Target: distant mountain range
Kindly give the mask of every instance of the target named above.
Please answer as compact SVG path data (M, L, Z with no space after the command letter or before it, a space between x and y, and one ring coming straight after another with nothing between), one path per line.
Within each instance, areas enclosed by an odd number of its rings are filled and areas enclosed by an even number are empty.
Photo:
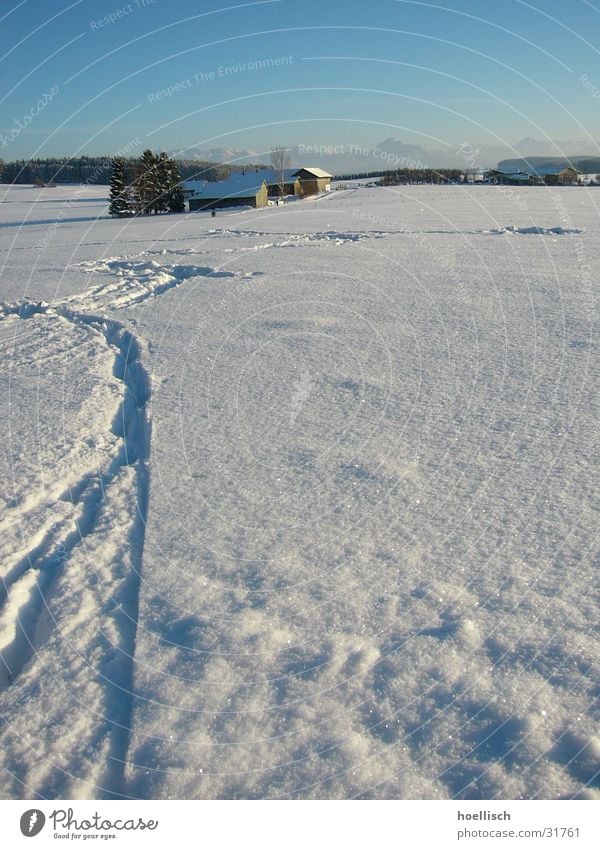
M175 159L189 161L195 160L203 162L209 162L225 164L242 164L268 163L270 156L270 151L242 150L221 147L217 148L202 149L196 148L188 148L169 151L169 155Z
M453 148L433 151L389 137L373 147L342 144L320 145L297 145L288 149L294 167L308 166L319 167L338 177L361 176L400 169L456 169L473 173L495 167L508 171L519 170L533 172L542 167L562 168L571 165L586 174L600 174L600 153L593 144L578 142L543 142L533 139L525 139L510 148L472 145L466 142ZM28 184L40 182L107 184L112 170L111 155L99 157L78 156L6 162L0 170L2 182ZM196 149L170 151L178 161L182 178L224 179L233 170L247 168L252 165L270 166L270 151L228 148Z
M466 142L441 149L429 150L418 144L408 144L390 136L374 146L339 143L315 143L294 145L288 148L293 166L311 165L320 167L337 176L400 168L455 168L475 170L484 170L509 163L509 167L544 158L544 164L572 164L580 170L600 171L590 165L591 161L600 159L600 146L587 141L546 141L527 137L513 145L482 145ZM234 164L269 164L270 150L223 148L201 149L189 148L170 152L175 158ZM587 167L580 167L587 162Z

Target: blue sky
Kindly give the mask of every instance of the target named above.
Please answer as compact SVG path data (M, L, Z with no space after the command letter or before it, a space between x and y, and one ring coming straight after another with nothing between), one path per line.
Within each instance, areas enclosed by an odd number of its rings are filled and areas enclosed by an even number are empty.
M130 0L6 0L0 6L0 100L0 157L7 159L36 156L114 153L138 137L143 147L163 149L231 147L267 151L272 144L373 145L390 136L431 149L455 146L462 141L488 145L511 144L524 137L585 140L589 146L600 137L600 6L598 0L488 2L484 0L450 0L436 4L398 0L374 0L364 3L279 0L240 4L225 0Z

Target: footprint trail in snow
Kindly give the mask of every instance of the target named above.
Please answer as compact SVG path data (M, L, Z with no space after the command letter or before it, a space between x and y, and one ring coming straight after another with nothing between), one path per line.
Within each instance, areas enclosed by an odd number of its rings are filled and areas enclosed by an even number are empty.
M112 259L83 265L93 272L110 274L110 281L51 305L44 303L0 304L0 345L11 361L7 389L15 394L16 406L56 407L49 429L38 421L37 434L23 433L17 420L11 429L8 474L14 485L1 522L0 645L0 690L6 715L33 715L23 726L37 728L35 739L25 740L6 723L1 732L4 769L12 776L7 797L120 797L123 787L123 767L128 745L140 576L148 498L148 466L151 427L148 407L151 391L149 376L142 362L140 342L124 324L105 314L157 297L192 278L248 276L193 265L164 267L153 261ZM39 759L34 769L23 767L22 747L57 755Z

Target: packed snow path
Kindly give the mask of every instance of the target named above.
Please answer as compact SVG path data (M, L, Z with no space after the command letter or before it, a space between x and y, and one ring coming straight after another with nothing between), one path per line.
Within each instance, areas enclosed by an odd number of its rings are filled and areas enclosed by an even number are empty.
M340 193L319 204L209 216L168 216L130 222L81 220L73 207L53 230L35 224L19 230L16 202L1 233L6 307L0 338L10 370L6 385L13 492L7 497L2 540L7 587L3 636L12 668L2 682L2 794L16 796L493 798L599 796L597 597L598 318L595 279L600 230L595 193L576 190L501 192L489 188L410 188ZM146 438L127 447L123 417ZM43 582L48 603L38 604L30 589ZM66 190L46 191L47 205ZM14 314L25 293L30 306Z
M104 284L51 306L45 303L0 304L4 347L10 349L12 382L17 384L34 360L41 374L53 360L77 356L83 366L100 359L109 386L92 395L97 403L78 417L77 428L85 428L87 450L73 440L62 459L65 467L52 481L44 481L43 495L29 491L33 476L29 458L15 447L11 465L18 493L9 503L10 510L0 525L3 553L0 595L0 689L4 707L38 711L43 703L42 727L61 729L60 758L67 768L49 761L37 766L33 775L25 773L19 749L35 743L5 734L7 767L26 795L35 787L36 796L120 795L131 720L132 679L140 578L148 499L149 416L150 380L142 363L139 341L122 323L93 313L94 308L116 310L157 296L190 278L220 273L211 268L189 266L160 269L156 262L107 262L94 271L125 269L136 272L115 283ZM97 675L76 698L69 738L65 738L65 702L69 702L69 664L98 663ZM33 324L33 332L20 339L22 322ZM69 374L76 372L75 364L69 363Z

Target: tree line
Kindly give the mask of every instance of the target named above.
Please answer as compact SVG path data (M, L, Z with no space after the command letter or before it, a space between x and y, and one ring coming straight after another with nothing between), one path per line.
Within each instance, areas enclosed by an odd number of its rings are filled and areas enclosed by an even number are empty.
M72 158L66 157L56 157L30 160L20 159L4 163L0 162L0 178L2 183L38 185L71 184L108 185L111 176L114 156L81 156ZM233 170L238 170L238 166L226 165L198 160L177 160L182 179L196 178L211 181L226 179ZM123 156L129 168L134 169L137 159Z
M460 169L452 169L448 168L436 169L431 168L421 169L401 168L385 172L382 176L382 185L389 186L407 184L435 184L456 183L461 181L463 173Z
M381 185L418 184L427 183L438 184L461 181L463 172L459 169L441 168L437 169L429 168L421 169L399 168L391 170L382 170L336 175L335 180L376 179L380 179Z

